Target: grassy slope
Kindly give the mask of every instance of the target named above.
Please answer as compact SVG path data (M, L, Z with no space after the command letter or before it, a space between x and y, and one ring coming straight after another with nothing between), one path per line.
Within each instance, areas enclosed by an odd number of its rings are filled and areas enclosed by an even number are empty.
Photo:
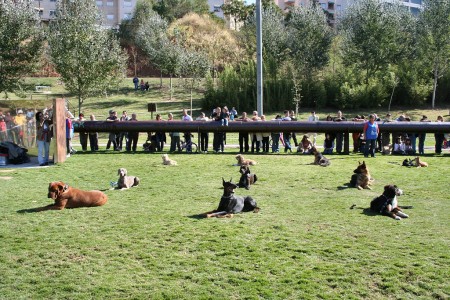
M261 178L250 191L238 190L238 194L252 194L262 209L259 214L247 213L228 219L196 219L194 215L217 207L221 192L221 177L238 179L238 172L233 155L171 155L180 165L173 167L162 166L159 154L141 154L101 153L76 155L62 165L41 169L17 169L0 175L13 177L9 180L0 180L2 199L0 203L0 293L2 299L33 298L66 298L89 299L93 298L194 299L214 298L225 299L279 299L352 298L377 299L448 298L450 294L448 282L450 260L449 253L449 227L448 164L442 163L449 157L426 157L429 168L404 168L399 165L401 157L381 156L368 161L375 182L373 190L339 189L350 177L360 155L332 156L332 166L328 168L309 165L313 156L289 155L248 155L260 163L251 169ZM126 167L131 175L139 176L142 183L139 187L124 191L106 191L110 201L103 207L21 214L17 210L40 206L52 202L45 197L48 181L61 180L82 189L108 189L110 181L117 181L116 171L118 167ZM365 212L371 199L381 193L384 185L394 182L407 192L400 199L401 204L415 206L408 212L412 218L399 221ZM348 208L353 204L358 205L354 210Z

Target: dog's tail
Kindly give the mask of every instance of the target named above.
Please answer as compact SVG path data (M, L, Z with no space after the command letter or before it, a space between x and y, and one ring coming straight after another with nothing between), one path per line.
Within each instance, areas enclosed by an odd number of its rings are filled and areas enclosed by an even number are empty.
M254 176L254 182L253 182L254 184L257 180L257 175L256 174L252 175Z
M137 177L134 178L134 182L133 186L138 186L140 182L140 179Z

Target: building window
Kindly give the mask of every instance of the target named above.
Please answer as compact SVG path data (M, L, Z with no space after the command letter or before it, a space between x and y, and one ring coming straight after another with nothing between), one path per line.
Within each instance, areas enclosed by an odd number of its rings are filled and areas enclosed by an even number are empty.
M327 9L327 4L325 3L321 3L320 5L322 9L325 9L323 10Z
M114 20L114 15L113 14L109 14L106 16L107 20Z
M126 20L130 20L132 17L132 15L128 13L126 14L124 14L123 19Z
M417 16L418 14L419 16L420 10L420 9L415 7L411 7L410 10L412 14Z
M422 5L422 0L411 0L411 3L415 4Z
M336 7L337 12L338 11L341 11L342 10L342 6L338 4Z
M96 5L100 7L103 6L103 1L101 0L97 0L96 3Z
M56 0L50 0L50 2L56 2ZM39 2L40 2L40 1L39 0Z
M221 8L222 7L218 5L214 5L214 12L220 12Z
M56 15L56 11L54 10L49 10L49 16L51 17L55 17Z
M124 1L124 7L132 7L132 2L130 1Z
M114 2L110 1L108 1L106 6L111 7L115 6L114 5Z
M334 10L334 3L333 2L329 2L328 5L328 10Z

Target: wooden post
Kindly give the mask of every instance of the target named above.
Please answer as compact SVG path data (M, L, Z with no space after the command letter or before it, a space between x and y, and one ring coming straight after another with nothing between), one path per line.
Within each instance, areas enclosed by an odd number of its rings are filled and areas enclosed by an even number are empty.
M53 138L56 143L56 148L54 154L54 163L63 163L66 159L66 117L65 99L63 98L53 99Z
M349 137L349 133L348 129L345 133L344 131L344 154L348 155L350 152Z

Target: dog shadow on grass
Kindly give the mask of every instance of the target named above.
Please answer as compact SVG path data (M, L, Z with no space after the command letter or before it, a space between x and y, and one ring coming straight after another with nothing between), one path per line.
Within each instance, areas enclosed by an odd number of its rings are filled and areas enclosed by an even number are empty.
M349 209L354 210L360 210L361 212L361 214L363 214L367 216L375 216L379 215L379 214L371 210L370 207L364 208L366 207L360 207L355 205L357 204L353 204Z

